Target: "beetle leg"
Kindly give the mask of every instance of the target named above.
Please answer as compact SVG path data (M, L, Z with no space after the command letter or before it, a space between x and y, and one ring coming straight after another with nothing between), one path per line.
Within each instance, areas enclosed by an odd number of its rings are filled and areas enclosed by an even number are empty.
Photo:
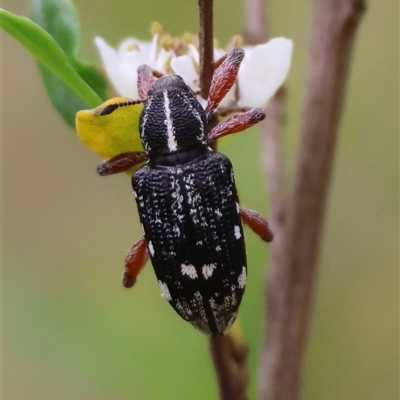
M206 111L207 121L216 109L221 101L232 87L236 80L241 61L243 60L244 54L244 50L235 47L228 55L227 57L215 71L211 83Z
M122 172L126 171L135 166L147 160L148 158L145 152L128 152L126 153L122 153L114 157L113 158L98 165L97 169L98 175L105 176Z
M143 64L138 67L137 72L138 76L137 85L139 96L141 100L145 100L147 99L148 91L155 81L155 77L154 77L152 68L150 66Z
M247 224L253 231L255 233L264 241L269 242L273 240L273 234L266 219L262 215L255 211L246 208L240 207L240 215L244 224Z
M123 284L126 288L130 288L135 284L137 277L149 258L147 247L147 243L144 235L142 235L134 244L128 252L125 261L125 267L123 275Z
M235 114L229 117L214 127L209 133L208 137L209 141L213 141L227 135L239 132L244 130L250 127L259 122L265 118L265 112L260 108L254 108L244 112Z

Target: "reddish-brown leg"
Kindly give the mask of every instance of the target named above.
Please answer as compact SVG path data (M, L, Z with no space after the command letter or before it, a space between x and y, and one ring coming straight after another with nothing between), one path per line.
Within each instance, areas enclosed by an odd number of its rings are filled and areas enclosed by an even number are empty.
M127 254L125 261L125 267L123 275L123 284L126 288L130 288L135 284L137 277L149 258L149 255L147 249L147 243L143 234L134 244Z
M97 170L98 174L102 176L110 175L126 171L135 166L147 160L148 158L145 152L129 152L125 153L122 153L114 157L113 158L98 165Z
M255 108L248 111L232 115L214 127L209 133L209 141L213 141L227 135L239 132L244 130L250 127L264 119L265 115L264 111L260 108Z
M209 93L208 102L205 112L208 120L209 119L218 106L218 105L232 87L236 80L241 61L243 60L244 54L244 50L235 47L228 55L226 59L222 63L216 70L213 76Z
M138 75L138 79L137 84L139 96L141 100L146 100L147 98L148 91L155 81L155 77L153 75L153 71L151 67L147 65L140 65L137 71Z
M243 223L249 226L253 231L255 233L264 241L269 242L273 240L273 234L270 228L268 223L264 217L255 211L241 207L240 208L240 215L242 219Z

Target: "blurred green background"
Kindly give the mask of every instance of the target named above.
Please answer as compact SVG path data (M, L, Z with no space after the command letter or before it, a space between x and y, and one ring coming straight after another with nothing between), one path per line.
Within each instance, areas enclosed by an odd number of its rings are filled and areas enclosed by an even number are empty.
M3 32L1 43L3 237L2 258L3 398L8 400L55 399L218 399L205 337L179 318L162 298L151 265L147 266L133 290L124 289L120 283L125 253L141 232L129 181L125 175L103 178L96 175L97 156L81 145L74 132L65 125L49 104L34 60L13 38ZM398 272L399 220L398 209L399 57L398 2L394 0L372 2L359 30L328 207L319 285L304 382L304 400L365 399L399 399L398 298ZM75 0L82 23L82 56L93 62L100 62L93 44L94 35L101 35L113 46L129 34L149 40L149 24L156 19L174 34L197 30L197 2L184 0L171 1ZM272 35L292 38L295 44L292 68L288 80L288 109L285 136L287 175L290 182L295 154L313 2L270 1ZM229 141L221 150L232 159L243 204L268 215L264 178L261 166L260 139L256 128ZM250 278L241 310L242 327L251 346L251 399L255 399L262 303L262 281L269 250L247 230ZM215 34L222 45L243 29L243 6L241 1L215 1ZM27 16L29 1L2 0L2 8Z

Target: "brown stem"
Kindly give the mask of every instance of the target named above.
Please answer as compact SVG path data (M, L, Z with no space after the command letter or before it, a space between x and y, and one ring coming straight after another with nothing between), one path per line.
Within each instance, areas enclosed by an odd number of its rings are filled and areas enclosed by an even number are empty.
M214 48L213 43L213 0L198 0L199 10L199 51L200 63L199 67L200 91L200 95L205 99L207 99L214 70L214 65L213 52Z
M247 345L244 344L244 340L234 340L234 335L230 332L227 336L212 337L209 339L210 345L210 349L219 387L220 397L223 400L246 400L246 391L248 380L248 364L247 366L248 352ZM199 43L200 69L199 73L200 85L200 95L207 100L215 67L214 63L213 28L213 0L198 0L199 10ZM208 130L210 130L217 124L217 119L215 115L208 120ZM212 146L216 151L216 140ZM241 338L241 334L235 336Z
M293 193L287 209L286 223L283 227L282 240L273 244L273 257L268 278L267 321L268 329L264 337L259 376L259 392L261 400L295 400L300 398L304 360L309 333L315 293L315 283L318 273L317 262L321 243L322 229L327 196L333 163L335 146L344 99L345 89L356 29L365 8L365 0L316 0L311 38L305 96L300 129L299 151L296 166Z
M226 337L222 336L218 336L216 337L211 337L209 342L210 344L210 350L212 357L214 366L216 373L220 396L220 400L229 400L234 398L235 394L235 389L231 383L233 380L233 374L230 367L230 357L228 349L228 345Z
M280 239L279 235L285 220L285 214L286 198L284 180L284 164L283 147L281 130L284 118L285 104L285 97L286 89L282 86L277 92L274 97L269 103L266 109L266 117L262 124L263 140L263 151L264 155L263 162L267 177L267 187L270 198L271 219L270 220L271 228L275 235L273 247Z
M245 0L245 22L245 29L243 34L245 43L249 45L253 45L261 43L265 40L268 35L269 29L267 16L266 11L266 5L267 1L263 0Z
M210 337L210 350L216 372L220 396L220 400L247 400L246 390L248 382L248 347L243 342L238 344L231 333L225 336Z
M261 124L262 136L263 140L264 166L267 176L267 186L270 199L271 217L270 221L272 230L274 234L274 245L281 240L281 228L284 222L286 198L285 200L284 165L283 148L281 130L284 117L284 104L286 91L285 87L281 87L269 102L265 110L266 114L265 120ZM268 1L264 0L246 0L246 24L244 36L246 43L254 45L265 42L269 35L269 22L267 17Z

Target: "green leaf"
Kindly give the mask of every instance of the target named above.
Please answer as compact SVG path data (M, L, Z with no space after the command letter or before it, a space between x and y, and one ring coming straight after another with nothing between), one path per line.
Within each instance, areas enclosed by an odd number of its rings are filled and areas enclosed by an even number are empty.
M70 125L73 125L74 113L81 108L95 107L101 103L102 99L85 81L79 74L76 69L80 63L78 61L72 62L51 35L30 19L18 16L0 8L0 26L4 29L17 40L45 67L56 76L50 79L48 73L44 72L46 86L53 101L59 90L65 93L72 92L76 100L73 102L69 99L63 102L60 93L58 101L57 99L59 112L68 102L75 103L79 107L73 113L73 120L70 112L68 116L62 115ZM68 45L68 38L63 39L63 46L68 52L72 54L77 51L76 36ZM65 92L61 87L65 86ZM77 104L81 102L82 106Z
M78 111L87 108L87 103L80 98L74 95L74 94L62 80L46 68L40 65L39 67L41 75L45 85L47 93L54 107L68 125L73 128L75 127L75 116Z
M104 101L107 97L107 83L103 75L99 72L98 68L90 64L79 59L78 55L80 44L80 25L76 8L71 0L32 0L30 17L51 35L65 52L74 68L79 74L99 95Z
M63 50L70 59L76 58L79 50L80 38L80 25L76 9L72 1L68 0L32 0L30 10L30 18L50 34Z
M36 22L52 36L64 51L69 59L71 64L82 78L92 87L103 100L107 97L107 83L103 75L99 73L97 68L78 59L78 55L80 44L80 25L76 8L71 0L32 0L30 16L32 20ZM41 69L42 76L44 80L49 96L53 104L59 112L70 125L74 126L76 112L89 106L79 99L61 82L55 77Z

